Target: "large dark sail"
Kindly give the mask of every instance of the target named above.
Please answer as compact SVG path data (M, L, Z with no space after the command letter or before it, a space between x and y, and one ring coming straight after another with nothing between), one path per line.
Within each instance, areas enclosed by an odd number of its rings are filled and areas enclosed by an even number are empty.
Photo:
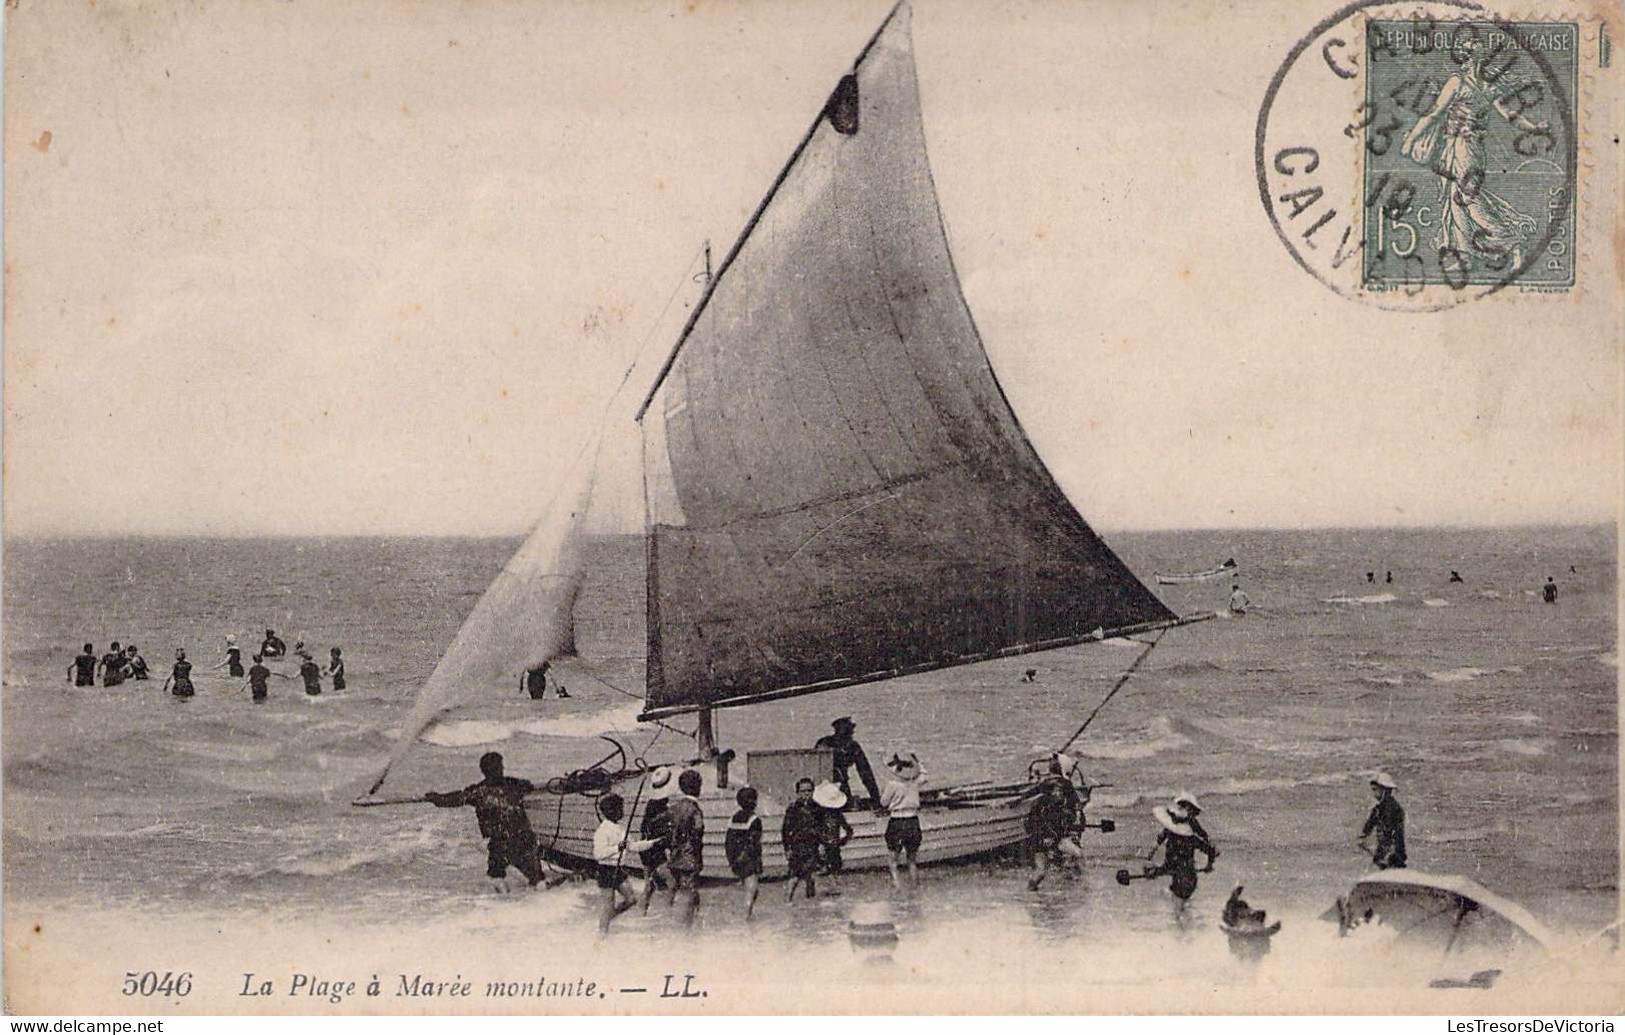
M710 286L654 394L645 421L650 516L647 717L786 696L1083 640L1093 632L1170 622L1175 618L1095 535L1060 490L1027 440L994 377L954 271L927 162L906 4L898 7L837 90Z

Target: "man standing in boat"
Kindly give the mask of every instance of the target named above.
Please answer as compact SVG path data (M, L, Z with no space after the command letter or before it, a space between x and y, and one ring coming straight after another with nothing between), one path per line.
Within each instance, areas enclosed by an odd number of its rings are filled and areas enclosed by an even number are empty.
M815 744L815 748L830 748L833 752L832 779L838 784L848 800L852 801L849 770L856 766L858 775L868 794L871 802L878 803L880 799L880 789L874 773L863 749L853 737L856 727L852 718L848 716L836 719L831 724L834 732L819 739Z
M478 761L484 779L459 791L426 793L425 800L440 808L472 806L475 810L481 836L488 840L488 877L495 882L504 882L509 865L519 870L533 886L545 882L549 888L569 879L567 874L549 876L539 857L536 840L524 804L524 796L534 789L530 781L504 775L504 758L499 752L487 752Z
M1404 833L1405 812L1394 796L1398 784L1385 772L1379 772L1370 782L1371 791L1376 801L1360 834L1357 842L1363 850L1369 851L1378 869L1405 868L1407 861ZM1373 833L1377 836L1374 850L1366 843Z

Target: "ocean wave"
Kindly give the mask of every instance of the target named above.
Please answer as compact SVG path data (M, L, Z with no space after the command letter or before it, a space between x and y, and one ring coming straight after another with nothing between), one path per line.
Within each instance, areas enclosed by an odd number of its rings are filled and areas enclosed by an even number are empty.
M1343 785L1351 781L1369 779L1369 770L1321 773L1305 777L1283 777L1267 778L1233 777L1222 779L1214 783L1190 786L1157 788L1137 793L1097 793L1092 797L1095 804L1108 808L1121 809L1132 808L1147 804L1160 804L1181 790L1187 790L1204 798L1243 796L1256 793L1289 790L1301 787L1323 787Z
M1390 592L1380 594L1356 597L1342 596L1322 599L1322 603L1349 605L1370 605L1391 603L1397 601L1398 597Z
M1445 607L1450 606L1450 601L1442 599L1432 598L1424 598L1422 602L1425 606L1432 607Z
M1438 682L1450 683L1471 681L1486 675L1522 673L1522 669L1516 666L1509 666L1497 668L1483 668L1468 666L1458 668L1426 673L1429 679Z
M1443 844L1450 844L1483 840L1508 834L1512 829L1509 823L1503 820L1486 826L1436 830L1420 833L1415 839L1426 843Z
M499 742L521 734L538 737L593 737L610 730L626 730L636 728L637 718L641 710L638 704L629 704L589 714L515 720L461 720L441 723L433 727L422 736L423 741L443 747L467 747Z
M1392 686L1402 685L1404 681L1403 676L1364 676L1360 677L1362 682L1379 685Z
M318 849L288 854L267 863L240 867L227 875L243 878L259 878L278 874L292 876L326 878L384 863L412 857L443 842L445 836L434 826L427 826L363 848L352 848L344 850Z
M1549 739L1510 738L1501 740L1495 742L1495 746L1502 751L1526 757L1537 757L1546 755L1555 742Z
M282 746L274 744L256 744L232 742L219 742L168 740L162 743L166 750L187 756L221 762L258 763L270 761L282 752Z
M1178 662L1154 670L1159 675L1178 677L1193 677L1207 675L1215 673L1226 673L1230 671L1220 664L1209 660Z
M1127 740L1090 740L1082 742L1073 749L1076 755L1093 759L1133 760L1150 758L1164 751L1172 750L1189 745L1190 739L1175 729L1173 723L1165 716L1156 716L1148 726L1143 739Z
M1506 721L1527 725L1538 724L1541 720L1541 716L1531 712L1525 712L1512 715L1506 716Z

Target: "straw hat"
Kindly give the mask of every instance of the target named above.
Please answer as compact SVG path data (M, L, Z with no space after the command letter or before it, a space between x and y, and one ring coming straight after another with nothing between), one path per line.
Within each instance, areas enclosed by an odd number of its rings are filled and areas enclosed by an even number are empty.
M912 752L899 752L893 754L886 764L896 772L899 777L909 778L918 772L920 765L917 755Z
M819 784L813 792L813 801L824 808L835 809L842 809L847 804L847 797L840 787L832 782L825 781Z
M228 646L235 646L237 643L237 638L236 634L227 634L225 639Z
M1392 776L1385 772L1379 772L1371 778L1370 783L1376 786L1391 790L1397 790L1397 784Z
M1171 833L1183 836L1194 836L1194 831L1185 820L1175 818L1166 806L1156 806L1150 811L1158 823Z
M1191 793L1184 791L1179 791L1171 800L1170 809L1176 809L1185 814L1186 819L1201 813L1202 809L1196 797Z
M650 777L648 790L646 797L651 800L668 798L674 790L674 784L672 770L668 767L661 767L654 770Z

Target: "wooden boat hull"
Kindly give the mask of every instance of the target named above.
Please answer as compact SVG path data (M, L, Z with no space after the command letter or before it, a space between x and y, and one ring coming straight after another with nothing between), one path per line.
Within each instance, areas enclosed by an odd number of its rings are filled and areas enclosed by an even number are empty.
M919 810L923 844L916 859L922 864L946 863L995 852L1023 842L1026 805L1019 799L1024 785L997 788L970 784L963 789L941 788ZM542 851L568 866L583 866L593 861L592 836L600 821L595 808L599 794L565 793L543 789L531 794L525 802ZM733 788L718 790L712 783L713 772L705 770L705 787L700 797L705 823L702 880L733 881L724 848L727 826L737 807ZM848 809L844 814L854 833L842 850L843 871L884 870L889 854L883 840L888 818L866 809ZM762 814L764 878L773 879L788 875L788 865L780 836L784 804L764 796L758 811ZM637 793L642 779L632 775L617 782L612 789L623 797L629 809L637 801L630 829L637 832L648 800ZM621 865L633 873L642 873L642 865L636 854L628 851Z

